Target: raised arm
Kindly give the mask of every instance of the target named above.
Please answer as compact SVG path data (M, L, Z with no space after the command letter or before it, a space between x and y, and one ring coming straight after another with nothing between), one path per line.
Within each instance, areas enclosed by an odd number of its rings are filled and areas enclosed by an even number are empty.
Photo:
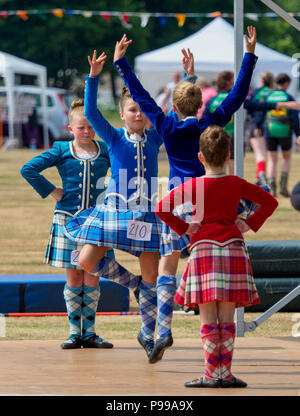
M248 27L249 38L245 35L246 51L237 79L233 88L228 95L214 113L207 113L205 118L209 118L209 123L224 126L230 121L234 112L236 112L245 100L248 94L250 86L250 82L257 58L254 54L256 42L256 31L254 27Z
M125 34L120 41L116 43L114 58L114 65L119 74L128 88L133 100L138 103L142 111L150 121L159 134L163 137L165 130L172 127L171 126L177 121L171 117L166 116L161 108L157 105L155 101L145 89L137 78L125 57L126 51L131 41L128 41Z
M181 51L183 55L182 61L182 65L185 72L188 77L194 76L194 58L193 54L188 47L187 51L183 48Z
M95 131L97 135L103 139L109 146L116 134L116 129L106 120L98 108L97 103L97 97L99 78L100 74L102 71L105 61L106 55L103 51L97 59L97 53L95 49L92 58L88 55L88 61L90 65L90 72L88 76L86 76L86 84L84 102L84 112L87 119Z

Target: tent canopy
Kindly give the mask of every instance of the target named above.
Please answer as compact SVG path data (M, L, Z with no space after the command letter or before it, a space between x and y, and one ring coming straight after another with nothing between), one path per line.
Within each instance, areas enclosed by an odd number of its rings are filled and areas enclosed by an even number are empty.
M46 71L45 67L20 58L14 56L8 53L0 52L0 75L4 75L9 70L10 72L19 73L30 75L36 75L38 76L42 74Z
M47 86L47 72L46 67L14 56L0 51L0 74L4 79L7 95L8 118L9 128L9 140L12 141L15 139L14 134L15 110L15 99L14 95L15 79L15 74L20 74L33 75L37 76L41 90L43 120L44 142L46 148L49 144L47 117L46 88Z
M234 66L234 29L232 25L222 18L218 17L191 36L159 49L138 56L135 60L135 70L145 88L153 95L157 94L159 88L171 81L173 72L178 71L182 71L182 57L181 48L188 48L193 52L195 61L195 71L197 75L204 76L211 80L214 79L219 72L225 70L233 70ZM290 74L292 67L295 63L292 58L269 48L257 42L255 53L259 57L253 76L253 85L257 86L259 79L260 73L264 71L271 71L276 75L282 72ZM292 82L289 91L295 95L297 91L297 79L291 76ZM258 32L258 39L261 37ZM159 78L156 72L160 73Z

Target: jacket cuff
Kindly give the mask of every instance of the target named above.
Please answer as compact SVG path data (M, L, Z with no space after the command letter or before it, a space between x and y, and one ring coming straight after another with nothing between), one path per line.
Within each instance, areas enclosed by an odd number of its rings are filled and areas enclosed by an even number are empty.
M258 59L258 58L259 57L254 54L250 52L246 52L244 56L244 58L250 61L253 61L253 67L255 67L256 63Z
M121 77L124 77L124 71L125 73L127 69L131 69L127 60L126 57L123 57L113 63L114 66L116 70L117 70Z
M183 77L184 79L184 81L190 82L194 84L195 84L198 77L196 76L198 75L188 76L187 75L185 72Z

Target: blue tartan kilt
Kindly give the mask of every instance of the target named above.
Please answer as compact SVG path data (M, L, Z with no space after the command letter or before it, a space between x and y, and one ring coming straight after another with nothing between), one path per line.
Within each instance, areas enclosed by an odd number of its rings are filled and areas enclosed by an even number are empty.
M170 255L174 252L181 252L180 258L188 258L190 254L189 248L190 244L190 236L186 234L180 236L166 224L163 224L162 229L160 251L161 256L165 256Z
M104 202L104 204L95 207L82 212L68 222L64 228L64 232L67 237L72 240L84 244L91 244L95 245L115 248L129 253L139 257L143 251L152 252L159 252L160 248L160 239L162 223L158 217L152 211L144 211L118 210L114 205ZM127 238L128 222L130 220L141 221L152 224L151 237L150 241L142 241Z
M180 258L185 258L189 257L190 253L189 246L190 248L190 236L186 234L180 236L166 224L163 223L161 236L160 251L161 256L165 256L170 255L174 252L181 252ZM186 203L177 207L173 210L173 214L180 217L182 219L187 222L190 222L192 217L192 210L190 204Z
M245 220L248 219L258 208L260 206L251 201L246 199L242 198L239 203L238 210L238 218L242 220ZM263 185L259 185L262 189L268 192L270 192L270 188L267 186Z
M54 214L53 221L51 227L49 238L44 259L44 263L55 267L73 269L77 269L82 270L80 266L76 266L71 264L71 252L74 250L79 250L84 246L81 244L70 240L64 235L63 228L72 217L66 214Z

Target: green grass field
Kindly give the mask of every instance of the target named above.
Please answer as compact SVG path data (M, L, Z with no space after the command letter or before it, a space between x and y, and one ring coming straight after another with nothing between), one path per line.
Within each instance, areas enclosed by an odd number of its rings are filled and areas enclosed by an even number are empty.
M0 180L1 188L0 211L1 224L0 247L0 274L62 274L64 270L54 268L43 264L44 253L47 243L55 202L52 198L41 199L25 181L20 174L21 166L40 152L21 149L0 152ZM6 318L6 337L0 339L64 339L68 334L68 323L65 317L49 317L45 318ZM279 207L258 233L251 232L246 234L246 240L278 240L293 239L298 240L300 235L300 213L294 210L288 198L278 197ZM140 316L110 317L100 315L97 319L97 330L107 338L131 338L136 336L140 322ZM260 327L253 333L245 334L249 336L290 336L293 323L289 313L278 313ZM199 336L199 317L191 315L175 315L173 332L175 337ZM122 252L116 252L117 259L126 267L134 273L140 273L138 261L134 257ZM292 166L289 181L290 190L300 179L300 153L294 153L292 160ZM254 180L255 165L253 153L246 153L245 160L244 177L252 183ZM62 185L55 167L45 171L45 176L58 186ZM159 160L159 175L168 177L168 162L164 160ZM178 273L182 273L186 262L182 260L179 265ZM138 310L135 300L131 297L131 310ZM245 319L250 322L256 314L246 314ZM279 157L278 178L281 163Z

